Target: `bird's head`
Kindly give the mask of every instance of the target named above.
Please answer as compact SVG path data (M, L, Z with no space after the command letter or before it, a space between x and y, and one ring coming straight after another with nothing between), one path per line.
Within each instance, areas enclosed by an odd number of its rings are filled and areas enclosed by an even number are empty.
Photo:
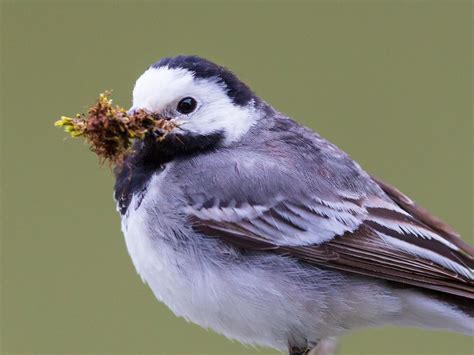
M261 111L258 107L261 102L257 96L230 71L209 61L196 56L179 56L171 58L163 58L148 68L137 80L133 92L133 105L131 110L143 109L156 115L170 120L176 123L177 127L172 134L178 141L182 141L189 146L185 149L190 149L189 145L216 142L223 145L227 145L240 140L259 119L261 115Z

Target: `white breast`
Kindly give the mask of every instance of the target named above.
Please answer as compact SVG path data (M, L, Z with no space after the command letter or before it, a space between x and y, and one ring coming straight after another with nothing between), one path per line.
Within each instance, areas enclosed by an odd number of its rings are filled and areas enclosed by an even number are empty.
M253 272L247 267L237 267L232 270L225 270L218 260L209 259L198 247L185 250L178 250L162 239L166 237L148 225L150 216L147 212L147 196L141 206L136 210L131 209L121 222L128 250L134 264L143 281L149 285L157 299L165 303L175 314L206 328L211 328L220 333L244 343L262 345L285 350L289 326L281 323L291 322L292 317L288 313L293 308L290 304L283 308L283 303L288 297L279 291L274 278L270 273L266 276L257 270Z
M165 171L152 177L144 196L134 195L131 201L127 212L122 218L122 230L124 234L127 247L135 267L142 280L152 288L157 298L162 301L178 302L185 297L185 291L188 286L179 265L180 257L175 249L165 241L166 237L166 230L160 222L166 217L160 209L160 203L162 199L162 184L169 167Z

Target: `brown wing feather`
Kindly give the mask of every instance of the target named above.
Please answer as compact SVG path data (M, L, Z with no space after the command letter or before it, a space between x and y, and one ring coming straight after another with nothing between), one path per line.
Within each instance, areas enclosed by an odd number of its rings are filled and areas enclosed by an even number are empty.
M277 253L294 257L303 262L314 265L321 265L346 271L433 290L464 297L474 299L474 280L468 270L474 269L474 248L463 242L456 232L415 203L395 188L375 178L373 179L401 210L394 209L383 204L369 206L366 210L369 215L363 215L357 224L350 218L358 216L352 205L341 210L341 205L335 205L334 209L329 211L331 204L324 204L317 209L308 207L301 203L282 201L260 213L253 216L227 220L218 215L200 218L199 214L189 215L191 225L204 235L218 238L239 248L248 250ZM278 240L278 234L297 235L308 231L312 223L319 223L322 230L328 226L323 224L329 220L343 226L342 233L334 232L333 238L325 242L316 242L310 245L304 243L287 245L284 240ZM444 261L417 253L413 250L396 247L397 243L404 243L427 253L434 253ZM452 262L460 266L462 270L443 263ZM416 235L421 231L434 234L430 236ZM397 225L406 228L397 230Z
M256 233L238 222L204 220L194 216L190 216L190 224L202 234L212 237L216 237L239 248L263 252L271 252L294 257L303 262L314 265L320 265L359 274L438 291L445 293L474 299L474 282L456 273L426 259L414 255L401 250L388 247L374 232L369 225L364 224L354 232L348 232L329 241L318 245L296 246L288 246L276 245L267 237Z
M399 190L392 186L373 176L371 177L393 201L401 208L407 212L416 219L423 223L457 246L469 256L470 256L472 261L474 258L474 248L462 240L457 232L454 231L450 226L431 214L425 209L417 204Z
M474 282L469 280L454 272L427 260L400 250L387 248L385 244L368 229L364 226L350 235L345 235L328 242L323 246L332 254L340 256L336 259L327 260L324 264L335 268L397 282L444 292L474 299ZM320 246L313 246L309 247L303 247L304 251L301 260L310 259L311 251Z

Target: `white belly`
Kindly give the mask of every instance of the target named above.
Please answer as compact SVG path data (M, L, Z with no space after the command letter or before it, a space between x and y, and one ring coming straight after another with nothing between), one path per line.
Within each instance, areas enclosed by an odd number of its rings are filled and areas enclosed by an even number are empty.
M175 314L206 328L210 328L233 339L246 343L267 346L284 350L287 346L289 324L295 316L291 314L293 307L285 303L288 296L280 291L274 275L270 271L260 270L252 270L248 266L236 266L232 271L219 266L219 260L211 260L197 248L177 251L157 234L151 234L146 222L146 217L141 208L123 218L122 226L128 250L134 264L143 281L151 287L157 299L165 303Z

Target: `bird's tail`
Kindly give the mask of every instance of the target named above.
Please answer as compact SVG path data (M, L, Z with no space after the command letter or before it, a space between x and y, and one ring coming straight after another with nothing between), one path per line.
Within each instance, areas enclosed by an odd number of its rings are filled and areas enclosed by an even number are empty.
M407 289L403 290L399 290L403 305L403 310L399 318L396 322L399 325L425 328L443 330L474 336L474 304L473 300L461 297L437 293L438 292L422 292Z

